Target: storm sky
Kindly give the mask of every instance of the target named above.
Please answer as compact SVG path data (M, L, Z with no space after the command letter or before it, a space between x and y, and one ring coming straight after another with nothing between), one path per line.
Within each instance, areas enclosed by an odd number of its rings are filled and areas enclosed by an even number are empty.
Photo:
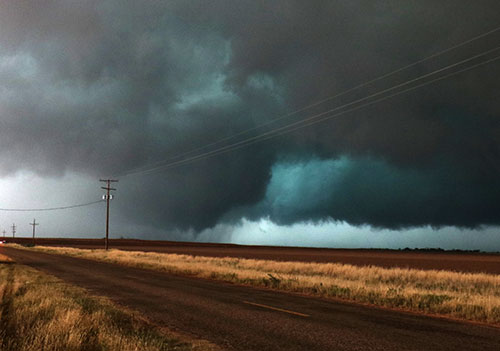
M494 61L425 86L294 131L209 157L211 152L333 109L486 52L490 53L453 67L454 71L500 56L500 30L336 98L328 98L499 27L500 4L497 0L459 1L232 1L0 1L0 208L37 208L71 205L100 199L99 178L115 176L120 179L112 206L112 236L293 245L359 247L432 247L498 250L500 215L500 61ZM34 217L43 222L39 230L42 236L103 236L104 206L100 205L57 212L0 212L0 229L19 222L21 234L30 230L27 224ZM160 167L201 155L206 155L185 164ZM134 175L131 170L152 170Z

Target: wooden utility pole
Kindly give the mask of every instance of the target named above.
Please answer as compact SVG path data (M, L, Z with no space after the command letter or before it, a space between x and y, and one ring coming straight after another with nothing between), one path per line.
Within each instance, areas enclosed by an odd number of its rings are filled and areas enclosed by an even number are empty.
M33 228L33 245L36 245L35 238L35 229L38 224L39 226L39 223L36 223L36 219L34 219L32 224L31 222L30 224Z
M4 229L2 233L3 233L3 238L5 239L6 232Z
M106 194L102 198L105 199L107 204L106 209L106 227L105 246L105 250L108 250L109 246L108 244L109 232L109 215L110 201L113 197L114 196L110 194L110 191L116 191L116 189L115 188L111 188L111 183L118 182L118 180L112 179L100 179L100 182L105 182L106 186L100 188L106 190Z
M15 239L16 230L16 226L14 222L11 228L12 228L13 239L14 237Z

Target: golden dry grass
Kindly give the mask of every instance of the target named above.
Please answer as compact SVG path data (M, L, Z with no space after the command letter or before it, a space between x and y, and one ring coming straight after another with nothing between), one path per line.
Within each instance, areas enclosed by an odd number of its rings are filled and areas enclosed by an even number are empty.
M143 350L157 351L164 350L193 350L192 345L163 334L144 321L133 316L131 312L119 309L103 298L91 297L82 289L64 283L56 278L22 265L2 263L0 267L0 351L77 350L118 350L122 351Z
M138 267L250 285L336 298L388 307L449 316L463 319L500 324L500 276L487 274L396 268L384 268L372 266L359 267L345 264L289 262L231 258L219 258L146 252L114 250L90 250L70 248L36 247L35 250L68 255Z
M1 263L12 262L12 260L8 257L4 255L0 254L0 265Z

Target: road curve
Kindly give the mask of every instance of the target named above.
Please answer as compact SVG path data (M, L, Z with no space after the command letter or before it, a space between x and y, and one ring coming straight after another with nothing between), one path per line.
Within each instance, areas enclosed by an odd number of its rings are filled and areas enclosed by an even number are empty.
M500 328L458 322L332 301L227 284L207 280L176 276L157 272L76 258L0 247L0 253L11 257L19 263L28 265L85 288L96 294L106 296L118 303L139 311L154 323L204 339L211 341L228 350L480 350L497 350L500 343Z

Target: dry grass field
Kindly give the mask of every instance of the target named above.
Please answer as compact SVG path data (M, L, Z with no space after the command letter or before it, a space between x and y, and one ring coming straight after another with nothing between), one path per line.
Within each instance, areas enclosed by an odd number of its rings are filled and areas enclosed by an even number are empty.
M264 260L327 263L340 263L361 266L371 265L389 268L397 267L430 270L442 270L477 273L500 274L500 254L495 253L466 252L434 250L394 250L372 249L343 249L321 248L239 245L231 244L161 241L130 239L110 239L110 247L117 249L129 251L141 251L213 257L229 257ZM70 247L85 249L99 249L104 247L104 239L44 238L38 238L37 244L43 246ZM28 244L32 243L32 239L19 237L14 239L8 239L9 243Z
M38 247L29 249L121 264L125 265L230 282L308 294L325 297L336 298L387 307L434 314L475 321L500 324L500 276L481 273L470 273L402 268L386 268L370 266L361 267L345 264L293 262L231 258L207 257L146 252L111 250L107 251L96 249L92 250L71 248Z
M0 254L0 264L7 264L12 263L12 260L8 257L4 255Z
M79 350L118 350L122 351L143 350L157 351L162 350L192 350L193 346L163 334L145 322L133 316L131 312L119 309L103 298L92 297L82 289L64 283L54 277L42 273L26 266L18 265L0 254L0 351Z

